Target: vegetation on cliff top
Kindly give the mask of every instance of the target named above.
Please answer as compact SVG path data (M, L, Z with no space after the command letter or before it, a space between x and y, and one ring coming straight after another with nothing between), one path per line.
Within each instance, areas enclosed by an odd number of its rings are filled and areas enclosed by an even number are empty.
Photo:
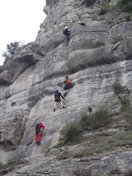
M7 45L6 53L5 51L2 55L4 58L8 60L9 59L14 55L16 50L20 47L20 42L12 42L8 44Z
M105 3L101 8L99 12L99 15L104 15L106 12L111 11L119 11L131 13L132 11L132 0L119 0L116 5L112 5L109 3ZM130 21L130 17L131 18L129 14L129 18L128 15L126 19L128 21Z

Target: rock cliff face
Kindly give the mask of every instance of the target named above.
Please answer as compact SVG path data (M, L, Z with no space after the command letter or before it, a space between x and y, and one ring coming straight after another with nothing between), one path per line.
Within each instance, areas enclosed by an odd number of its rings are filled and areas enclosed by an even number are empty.
M14 172L8 175L33 175L45 175L56 176L63 175L72 176L79 166L80 175L83 169L92 168L95 170L92 174L102 176L110 170L104 165L107 158L102 159L101 162L85 161L82 165L78 159L73 160L69 159L63 162L59 161L55 161L55 151L47 157L42 157L43 153L54 146L58 142L61 129L70 121L79 118L80 114L84 112L88 112L88 106L92 107L93 112L101 106L107 106L110 113L119 113L121 106L119 98L113 93L113 84L118 79L130 90L132 90L132 32L132 22L124 22L125 13L117 12L108 13L102 16L97 15L101 7L106 3L114 4L117 1L99 0L46 0L46 6L44 10L48 16L40 26L40 29L36 38L35 42L23 47L18 50L11 60L7 61L0 69L0 146L1 144L0 153L4 153L4 157L0 158L1 162L14 158L23 158L28 157L32 164L23 168L17 172ZM58 88L63 94L63 83L65 75L69 75L73 85L64 102L66 108L57 107L56 112L53 112L54 96L55 89ZM130 160L129 153L125 153L109 156L106 161L110 163L111 170L116 169L115 165L121 167L122 159L123 155L125 166L121 170L130 168L132 164ZM34 129L37 122L41 121L46 127L40 146L36 146L34 139ZM68 45L63 33L64 26L68 26L71 31L71 38ZM132 101L132 94L130 93L130 101ZM99 174L97 168L102 168Z

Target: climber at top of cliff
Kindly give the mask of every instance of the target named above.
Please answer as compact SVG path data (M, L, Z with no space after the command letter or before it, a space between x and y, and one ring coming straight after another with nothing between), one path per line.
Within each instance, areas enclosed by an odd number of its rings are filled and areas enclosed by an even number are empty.
M66 96L68 92L71 87L71 81L67 75L65 78L64 85L64 89L65 91L63 96L65 97Z
M64 100L65 99L59 91L57 88L54 95L55 96L55 100L53 101L55 101L54 106L54 111L55 113L56 104L59 102L64 109L65 107L62 102L61 100L61 96Z
M68 43L70 40L71 31L67 28L69 27L65 26L63 32L63 34L66 36Z
M39 145L40 145L40 137L42 133L41 134L41 129L42 127L44 131L45 127L42 123L38 122L40 123L37 123L35 127L36 137L36 144Z

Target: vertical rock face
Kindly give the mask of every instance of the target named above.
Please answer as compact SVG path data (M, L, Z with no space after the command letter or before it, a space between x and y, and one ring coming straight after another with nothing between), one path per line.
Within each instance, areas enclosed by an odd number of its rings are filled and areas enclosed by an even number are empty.
M55 6L58 1L59 3L59 0L46 0L46 6L44 7L44 11L47 15L49 13L51 9Z
M105 3L115 3L115 1L99 0L94 1L86 0L47 0L44 10L47 14L45 21L40 25L40 29L34 43L28 45L22 48L13 56L12 60L7 62L0 70L0 144L6 150L11 150L16 149L12 156L26 157L41 153L58 142L61 128L68 122L79 117L82 112L88 112L88 108L89 106L96 110L100 106L107 106L110 112L119 112L120 108L120 100L115 96L112 88L115 81L118 79L132 91L132 79L131 75L132 69L132 35L131 37L132 26L132 22L124 22L124 18L125 14L117 12L107 14L103 16L99 16L98 13L101 7ZM55 112L53 112L54 94L55 89L58 88L63 94L63 82L66 75L69 75L73 85L73 87L69 92L64 102L66 108L63 110L59 104ZM40 121L46 126L43 138L41 142L42 145L38 148L35 144L34 139L34 133L35 124ZM63 27L68 26L71 32L71 36L69 44L66 42L66 38L63 34ZM17 129L23 131L24 128L24 135L19 140L14 137L16 137ZM13 123L18 116L18 120L16 124ZM130 92L130 101L132 96Z

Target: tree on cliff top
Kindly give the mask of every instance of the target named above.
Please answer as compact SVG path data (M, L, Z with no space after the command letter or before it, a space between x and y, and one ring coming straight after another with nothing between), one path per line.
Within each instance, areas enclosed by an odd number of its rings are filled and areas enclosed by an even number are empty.
M12 42L9 44L7 44L7 48L6 53L5 51L2 55L5 59L9 59L14 55L16 50L20 47L20 42Z

